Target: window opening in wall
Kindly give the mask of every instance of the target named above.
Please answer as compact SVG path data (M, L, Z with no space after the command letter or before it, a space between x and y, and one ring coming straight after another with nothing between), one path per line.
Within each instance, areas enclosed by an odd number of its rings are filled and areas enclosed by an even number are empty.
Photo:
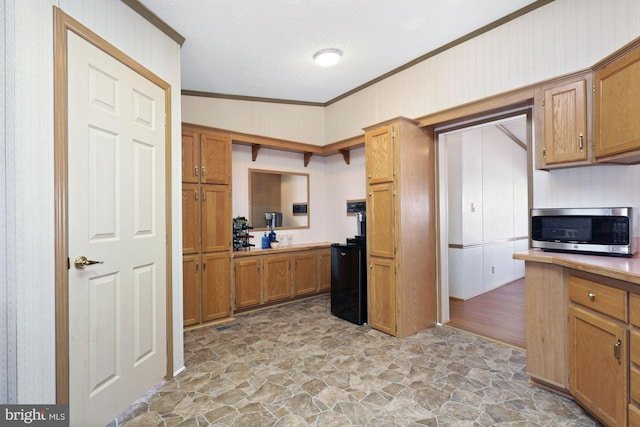
M440 230L440 318L442 323L515 345L524 347L524 262L512 260L512 253L528 249L528 217L530 194L529 178L530 174L531 114L528 109L504 114L499 117L489 117L469 123L461 123L445 128L436 128L438 151Z

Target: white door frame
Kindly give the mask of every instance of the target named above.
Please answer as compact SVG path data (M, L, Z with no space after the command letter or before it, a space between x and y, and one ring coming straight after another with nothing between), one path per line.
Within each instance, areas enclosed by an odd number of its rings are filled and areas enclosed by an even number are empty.
M70 30L164 90L166 106L165 150L166 226L166 318L167 356L166 377L171 379L173 364L172 275L171 226L171 86L166 82L68 15L58 8L54 7L54 150L55 238L55 278L56 384L56 404L68 404L69 396L69 363L68 272L69 268L68 235L67 146L68 142L67 125L67 35Z
M527 159L528 205L529 210L533 205L533 156L534 152L532 103L526 102L524 106L511 107L498 105L491 114L478 111L470 120L462 116L447 122L446 125L433 124L436 159L436 209L438 216L437 221L437 257L438 261L437 270L438 277L437 284L438 290L437 294L438 299L437 322L441 324L447 323L450 319L449 302L449 274L448 253L449 243L448 204L447 159L447 151L445 134L454 130L458 130L488 122L524 114L527 122Z

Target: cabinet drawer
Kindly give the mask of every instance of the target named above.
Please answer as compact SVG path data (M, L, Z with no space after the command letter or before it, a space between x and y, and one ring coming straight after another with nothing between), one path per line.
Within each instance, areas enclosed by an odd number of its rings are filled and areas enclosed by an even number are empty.
M637 327L640 327L640 294L636 294L630 293L629 296L629 320L631 324Z
M569 296L570 301L577 303L614 318L622 321L626 321L626 291L599 284L589 280L572 276L569 276L568 280Z

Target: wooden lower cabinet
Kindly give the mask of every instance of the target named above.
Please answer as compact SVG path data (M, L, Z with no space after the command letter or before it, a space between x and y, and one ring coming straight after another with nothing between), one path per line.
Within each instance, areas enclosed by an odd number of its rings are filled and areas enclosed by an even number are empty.
M183 256L183 326L191 326L210 321L231 316L231 295L230 278L231 258L229 252Z
M318 251L318 291L331 290L331 249Z
M201 274L200 255L183 256L183 325L188 326L200 323L201 319L201 311L199 295L200 295Z
M627 331L623 326L607 318L576 307L571 307L569 320L570 391L573 396L592 413L609 426L625 426L627 418L627 378L628 362L626 356L628 349Z
M263 258L264 301L267 302L275 301L291 297L291 257L288 255L274 255Z
M316 253L306 253L292 256L293 290L294 296L302 295L316 292L317 288L317 268L318 262Z
M563 391L569 390L567 347L567 327L568 305L565 268L550 264L525 262L525 311L526 321L525 326L527 372L533 380L549 385Z
M638 284L548 263L544 262L525 261L526 332L527 370L533 382L545 387L569 394L587 410L607 426L640 426L640 296L637 292Z
M381 331L392 335L396 335L396 300L395 261L388 259L369 257L368 288L368 322L370 326Z
M330 290L331 286L331 250L325 248L316 250L305 250L267 254L257 251L253 254L244 253L233 259L235 299L235 309L245 309L275 302L285 302L299 296L309 296Z
M235 307L239 309L258 305L262 303L262 276L261 272L262 266L262 257L251 257L247 258L238 259L234 261L235 285Z
M640 294L629 293L629 318L630 328L629 343L630 361L630 376L629 381L630 399L628 409L628 422L629 426L636 426L640 427Z
M201 287L202 321L205 322L231 316L231 295L230 278L231 258L228 252L221 253L202 254L202 283Z

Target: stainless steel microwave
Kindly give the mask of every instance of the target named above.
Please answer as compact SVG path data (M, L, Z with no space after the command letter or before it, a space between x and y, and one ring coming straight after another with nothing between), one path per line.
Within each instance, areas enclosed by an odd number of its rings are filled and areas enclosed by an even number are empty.
M636 251L633 235L635 210L629 207L620 207L616 208L565 208L531 209L531 247L552 251L602 254L620 256L632 256Z

